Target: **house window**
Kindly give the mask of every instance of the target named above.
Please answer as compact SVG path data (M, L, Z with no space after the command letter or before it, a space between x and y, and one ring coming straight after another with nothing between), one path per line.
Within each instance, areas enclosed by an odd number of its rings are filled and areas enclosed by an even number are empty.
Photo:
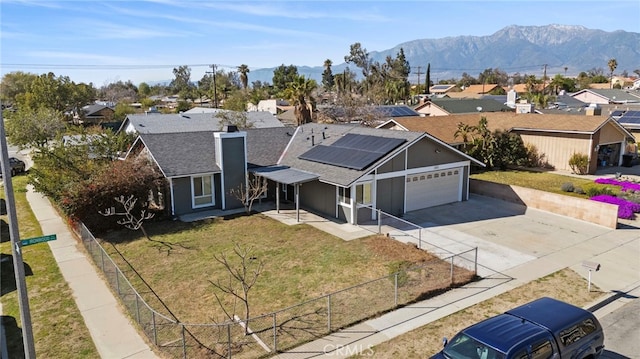
M356 202L359 204L364 204L368 205L372 203L372 186L370 182L366 183L356 185Z
M213 205L215 201L213 193L213 175L208 175L206 176L192 177L193 208L195 208Z
M349 187L339 187L339 201L344 204L350 205L351 201L351 188Z

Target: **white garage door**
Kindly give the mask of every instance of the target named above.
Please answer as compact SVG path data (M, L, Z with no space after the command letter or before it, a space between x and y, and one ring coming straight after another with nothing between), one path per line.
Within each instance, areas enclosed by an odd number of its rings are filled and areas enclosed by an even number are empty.
M406 211L411 211L459 201L461 200L461 177L463 172L462 168L454 168L450 169L428 172L410 175L406 179Z

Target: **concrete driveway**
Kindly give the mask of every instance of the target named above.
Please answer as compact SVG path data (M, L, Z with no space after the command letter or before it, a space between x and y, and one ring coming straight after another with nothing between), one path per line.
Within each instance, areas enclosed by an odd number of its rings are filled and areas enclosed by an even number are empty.
M626 286L631 278L640 278L640 228L634 227L635 223L630 223L615 230L543 211L537 210L491 198L472 194L469 201L455 203L408 213L403 218L425 228L421 237L426 241L447 239L452 243L458 243L457 250L467 247L478 247L478 256L480 264L496 271L502 272L534 259L561 260L572 264L571 268L587 276L589 271L581 266L583 260L596 261L602 265L601 273L606 273L607 283L602 283L601 289L620 290ZM599 273L593 273L594 283L598 282Z

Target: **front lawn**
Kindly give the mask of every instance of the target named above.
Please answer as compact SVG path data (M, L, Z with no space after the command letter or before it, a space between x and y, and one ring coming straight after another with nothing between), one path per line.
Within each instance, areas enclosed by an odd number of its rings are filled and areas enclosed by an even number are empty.
M589 179L562 175L548 172L544 172L520 170L509 170L505 171L489 171L472 174L470 178L503 184L512 185L565 195L570 195L582 198L587 198L584 194L562 191L563 184L570 183L575 187L586 188L593 185L593 181Z
M210 323L214 320L223 321L222 314L214 296L214 287L209 281L228 280L228 273L214 257L225 253L233 263L237 258L233 254L234 243L245 249L251 248L251 259L264 262L264 270L250 294L251 302L251 311L257 315L268 313L352 286L389 275L400 261L415 265L425 265L441 261L427 252L382 236L372 236L356 240L346 241L305 224L289 226L261 214L254 214L249 216L243 215L193 223L171 222L150 223L146 229L153 241L145 240L141 233L124 230L110 233L102 237L103 245L126 273L128 264L117 257L125 258L181 321L189 323ZM449 264L443 263L441 268L433 269L433 277L448 278ZM460 272L459 282L471 279L469 273ZM146 299L158 310L152 295L146 295ZM145 286L131 276L134 286L139 287ZM173 250L157 242L172 243ZM416 297L423 293L413 293ZM446 274L438 275L439 270Z
M23 247L23 260L25 264L26 282L30 308L36 355L42 358L95 358L99 356L79 310L74 302L72 292L60 272L55 260L46 242ZM20 330L22 327L12 261L2 262L1 297L3 315L6 323L13 322L6 329L9 358L24 358L22 338ZM13 178L19 232L22 239L39 236L43 234L38 223L26 199L26 176L17 176ZM0 252L4 255L12 255L8 225L8 215L1 215L2 220ZM0 186L1 190L0 198L5 198L4 186Z

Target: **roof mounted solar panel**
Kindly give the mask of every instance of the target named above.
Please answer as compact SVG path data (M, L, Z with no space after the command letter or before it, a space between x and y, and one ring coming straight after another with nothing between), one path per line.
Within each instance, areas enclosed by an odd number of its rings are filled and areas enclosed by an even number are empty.
M300 159L358 170L363 170L405 142L405 139L393 138L388 138L376 136L352 134L347 134L329 146L321 145L316 146L299 156Z

